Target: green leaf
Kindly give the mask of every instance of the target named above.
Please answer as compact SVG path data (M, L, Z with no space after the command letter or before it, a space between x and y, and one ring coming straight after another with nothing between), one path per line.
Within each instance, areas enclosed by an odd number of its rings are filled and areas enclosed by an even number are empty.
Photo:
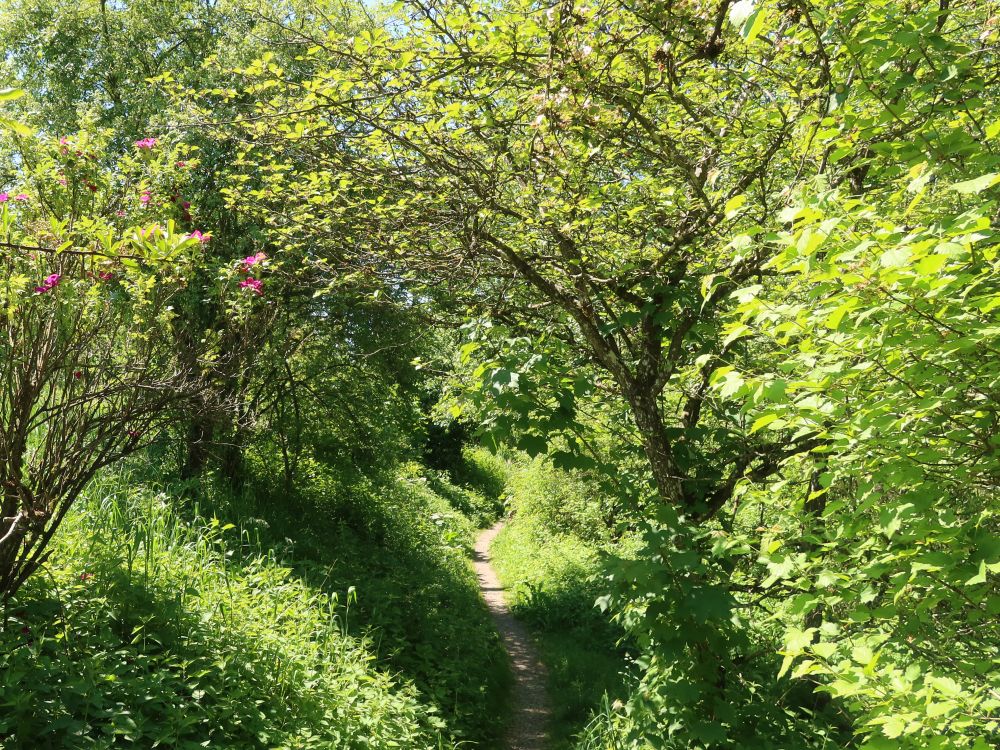
M824 659L829 659L838 650L835 644L827 642L819 642L812 645L811 649L814 654Z
M833 330L837 330L847 312L849 312L852 308L854 304L843 304L830 313L824 322L825 326Z
M965 581L965 585L975 585L985 583L987 582L987 572L986 561L982 560L979 568L979 572L974 576Z
M1000 173L991 173L980 177L951 185L950 189L961 194L977 194L1000 182Z
M518 441L518 448L533 456L543 454L547 448L547 442L546 438L540 435L532 434L528 434L521 437Z
M21 89L9 88L0 89L0 102L13 101L23 96L25 92Z
M752 14L743 25L740 33L748 44L753 42L765 29L765 25L768 15L762 6Z
M889 717L884 723L882 727L884 735L890 739L894 739L902 735L907 724L906 720L899 717Z
M765 414L754 421L750 430L750 435L778 420L779 416L775 414Z
M726 218L732 218L738 214L742 206L746 204L747 199L746 196L741 194L729 199L725 205L724 210Z
M908 247L900 246L885 251L880 257L879 261L881 266L888 268L899 267L906 265L910 257L910 251Z
M29 126L12 119L4 117L0 117L0 128L5 128L14 132L19 135L27 137L32 135L34 131Z
M922 275L933 275L940 271L948 260L947 256L939 254L935 254L924 257L917 263L916 268L917 272Z

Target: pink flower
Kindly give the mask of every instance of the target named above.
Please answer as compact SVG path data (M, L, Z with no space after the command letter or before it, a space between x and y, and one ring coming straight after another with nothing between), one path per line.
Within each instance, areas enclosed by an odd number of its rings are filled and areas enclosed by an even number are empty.
M176 163L176 167L181 168L185 168L187 165L185 161L177 161Z
M10 196L5 192L0 192L0 203L2 203L7 202L10 198Z
M148 137L135 141L135 145L138 149L143 150L150 150L154 148L157 143L157 139L150 137Z
M18 194L14 196L14 201L25 202L29 200L29 196L23 192Z
M126 216L126 212L123 210L118 210L115 212L117 216L122 217Z
M240 288L250 291L259 296L263 295L262 285L263 286L262 281L250 277L239 283Z
M41 294L49 292L59 285L61 278L61 274L51 274L43 281L42 285L35 287L35 292Z
M68 136L63 136L59 138L59 144L64 146L68 144L69 141Z
M140 197L140 202L145 205L148 205L151 200L151 195L149 191L145 191Z
M209 242L211 238L211 234L204 234L199 230L195 230L188 235L188 239L194 239L198 240L198 242L203 244Z
M102 281L111 281L114 277L114 273L109 271L102 271L98 273L98 278Z
M248 271L253 266L261 263L268 258L264 252L259 252L254 255L244 258L241 262L244 271Z

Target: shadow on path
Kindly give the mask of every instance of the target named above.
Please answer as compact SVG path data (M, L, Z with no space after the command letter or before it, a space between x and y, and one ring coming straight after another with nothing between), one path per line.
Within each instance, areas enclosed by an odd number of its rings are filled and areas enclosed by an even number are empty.
M484 599L510 657L514 677L512 721L506 736L506 747L510 750L541 750L545 747L546 729L550 712L546 690L546 671L525 628L511 613L504 600L502 586L490 562L489 547L504 525L502 521L480 533L475 544L474 565Z

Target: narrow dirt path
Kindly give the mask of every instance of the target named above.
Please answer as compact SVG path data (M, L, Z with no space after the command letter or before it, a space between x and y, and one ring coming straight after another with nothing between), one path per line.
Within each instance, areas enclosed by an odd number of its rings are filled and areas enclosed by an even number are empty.
M540 750L544 749L549 710L546 688L546 671L524 626L512 616L503 598L503 589L490 562L489 549L491 543L504 525L502 521L490 528L481 532L475 544L474 565L485 601L511 659L515 682L513 693L513 715L506 739L506 747L510 750Z

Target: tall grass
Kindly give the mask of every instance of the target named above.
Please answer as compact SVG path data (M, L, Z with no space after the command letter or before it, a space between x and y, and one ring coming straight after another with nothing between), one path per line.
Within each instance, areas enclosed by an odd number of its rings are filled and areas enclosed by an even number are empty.
M381 482L320 476L308 494L276 503L266 487L236 496L209 484L194 502L131 473L106 474L71 513L54 542L52 559L7 608L0 644L0 748L216 747L221 748L437 748L473 742L488 748L505 718L502 708L508 676L501 649L478 600L465 555L474 526L412 470L409 476Z
M603 557L607 552L629 555L631 539L618 538L604 521L601 494L581 476L557 470L541 459L513 461L507 491L513 515L491 549L495 568L506 589L513 612L530 626L549 671L549 693L553 704L552 747L558 749L576 747L577 736L584 732L595 739L586 747L594 747L604 733L597 731L598 716L616 700L625 697L630 650L620 642L623 635L594 604L604 589L602 583Z

